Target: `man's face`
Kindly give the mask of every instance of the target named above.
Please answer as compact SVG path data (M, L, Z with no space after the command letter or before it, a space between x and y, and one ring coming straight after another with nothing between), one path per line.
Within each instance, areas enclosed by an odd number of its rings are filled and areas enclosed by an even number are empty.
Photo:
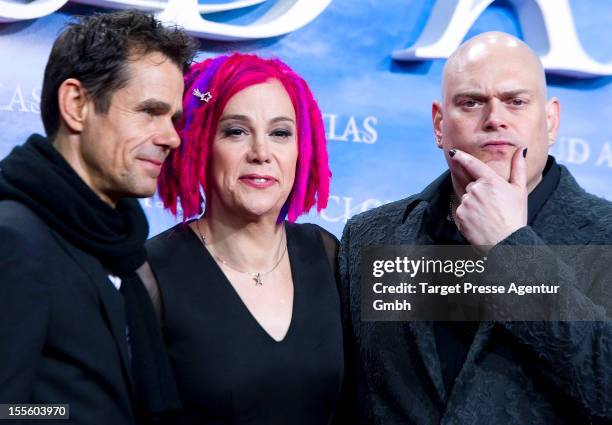
M433 104L433 118L438 146L446 151L455 148L468 152L490 166L497 174L506 179L510 177L512 156L517 149L528 148L527 163L527 189L532 190L540 180L547 158L549 146L555 142L557 116L551 116L551 112L558 112L556 100L546 103L543 74L534 57L517 47L494 47L477 44L454 60L445 74L444 99L443 104Z
M162 163L170 151L179 145L180 141L173 124L180 113L183 88L183 77L179 68L170 60L159 52L152 52L127 62L129 79L127 86L113 93L109 110L105 113L95 113L92 100L88 101L88 113L83 127L79 152L81 164L85 174L84 178L91 188L104 200L114 204L117 199L124 197L149 197L155 192L157 178L160 172Z

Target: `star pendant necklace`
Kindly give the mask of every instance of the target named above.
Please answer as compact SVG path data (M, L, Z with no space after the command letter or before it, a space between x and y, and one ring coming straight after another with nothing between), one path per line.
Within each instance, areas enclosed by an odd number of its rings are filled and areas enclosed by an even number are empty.
M277 252L281 249L280 248L284 240L284 246L282 252L272 268L264 272L254 272L244 271L232 265L228 262L217 255L210 244L208 244L200 226L200 222L199 219L196 223L197 229L203 244L207 247L209 251L215 259L222 264L235 271L250 276L254 281L256 286L263 286L263 278L275 270L279 266L287 251L286 232L283 232L283 236L281 239Z

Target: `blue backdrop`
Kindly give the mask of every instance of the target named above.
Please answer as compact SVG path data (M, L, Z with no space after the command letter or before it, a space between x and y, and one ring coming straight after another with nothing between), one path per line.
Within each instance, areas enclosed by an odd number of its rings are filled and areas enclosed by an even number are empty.
M354 214L419 191L446 168L440 151L435 147L431 125L431 101L439 98L443 61L401 62L392 60L391 53L408 47L416 41L431 16L435 0L332 0L329 6L314 20L302 28L283 36L258 41L218 42L203 39L199 59L227 51L239 50L280 57L305 77L316 96L325 118L333 179L329 206L321 215L311 214L301 220L316 222L339 236L347 219ZM0 24L0 125L4 132L0 144L0 157L4 157L14 145L22 143L30 133L43 131L39 115L39 103L43 71L53 40L66 21L75 15L108 10L69 2L59 10L35 20ZM581 185L596 194L612 200L612 106L609 101L612 96L612 76L581 79L548 75L549 95L559 97L563 108L560 135L552 153L572 171ZM569 0L580 42L591 57L604 63L612 61L612 1ZM511 4L504 1L495 1L474 23L465 38L487 30L501 30L522 37L524 31ZM268 1L236 11L207 15L207 19L230 24L248 25L267 11L274 1ZM155 198L141 200L151 223L151 236L169 227L175 222Z

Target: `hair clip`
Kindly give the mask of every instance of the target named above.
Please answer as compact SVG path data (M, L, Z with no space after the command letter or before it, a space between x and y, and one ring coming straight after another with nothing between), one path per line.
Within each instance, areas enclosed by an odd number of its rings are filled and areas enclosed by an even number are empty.
M192 93L193 95L197 97L202 101L206 102L207 103L211 100L212 96L210 92L208 91L205 93L201 93L199 89L197 88L195 88Z

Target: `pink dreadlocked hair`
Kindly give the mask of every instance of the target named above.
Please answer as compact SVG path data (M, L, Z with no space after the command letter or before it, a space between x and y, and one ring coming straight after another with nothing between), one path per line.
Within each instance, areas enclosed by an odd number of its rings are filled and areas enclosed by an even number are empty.
M299 216L307 212L316 204L318 212L327 206L331 173L329 169L324 126L320 110L306 82L279 59L264 59L255 55L235 53L217 57L193 64L185 77L185 93L183 99L184 116L176 126L182 141L181 147L171 152L163 167L158 180L159 194L164 206L176 216L179 201L183 212L183 221L202 212L203 197L200 188L207 194L207 175L211 147L220 117L228 101L238 92L248 87L275 79L281 83L289 95L296 114L298 156L294 186L278 218L280 223L286 216L291 223ZM207 102L202 98L209 91L213 99ZM196 88L199 95L193 95Z

